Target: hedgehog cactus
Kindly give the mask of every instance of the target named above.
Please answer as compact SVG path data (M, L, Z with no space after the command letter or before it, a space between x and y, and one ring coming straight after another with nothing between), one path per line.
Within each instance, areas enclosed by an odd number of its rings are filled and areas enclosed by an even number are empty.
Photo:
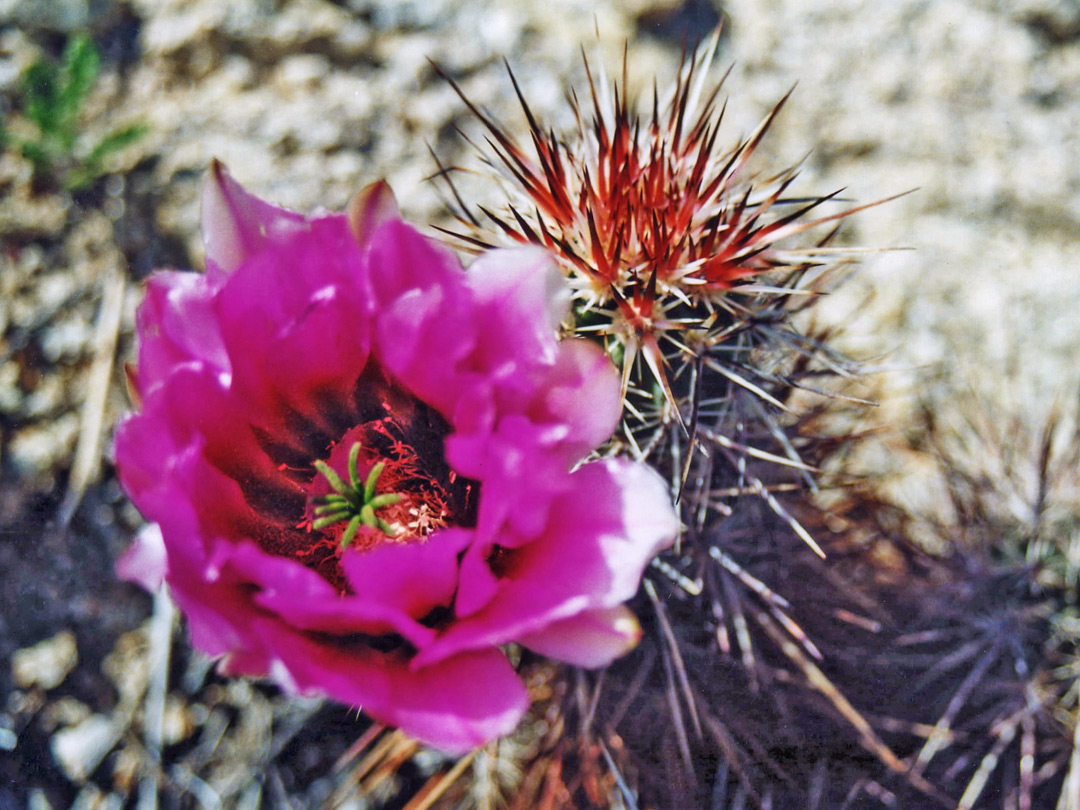
M761 181L750 173L749 162L787 98L781 99L752 134L726 150L719 145L723 106L718 100L724 80L706 85L718 42L719 31L683 63L678 78L663 104L654 85L650 110L640 117L627 102L625 55L622 85L595 78L585 58L591 107L584 109L575 92L569 93L577 128L566 134L545 129L531 109L511 71L509 75L527 121L531 153L446 77L488 133L484 162L497 171L509 197L501 209L469 208L453 184L452 173L443 168L461 227L443 232L475 250L506 243L542 245L553 252L575 296L568 331L600 340L621 368L625 415L614 449L650 462L676 483L674 491L684 495L683 522L700 525L703 514L723 515L725 498L711 490L729 491L732 468L750 458L812 473L776 419L789 411L786 402L796 388L813 388L811 378L825 371L849 374L849 362L795 327L792 315L823 288L821 262L847 256L851 250L829 247L835 227L810 240L807 235L869 206L814 216L839 193L809 198L790 197L796 167ZM748 445L739 427L751 407L750 421L766 426L768 449ZM749 478L744 483L768 500L770 481ZM744 393L758 402L740 405ZM795 527L809 544L811 536Z

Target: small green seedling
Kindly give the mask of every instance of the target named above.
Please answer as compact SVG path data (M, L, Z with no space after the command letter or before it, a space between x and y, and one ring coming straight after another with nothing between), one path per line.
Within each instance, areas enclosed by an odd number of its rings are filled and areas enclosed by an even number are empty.
M105 173L105 162L108 156L136 141L146 134L147 128L140 124L117 128L92 145L80 130L82 107L100 72L100 57L92 39L86 33L78 33L69 40L59 65L44 57L29 67L23 78L22 110L25 116L38 130L35 138L19 138L12 133L0 134L0 146L14 145L33 163L35 181L51 178L72 192L84 188Z

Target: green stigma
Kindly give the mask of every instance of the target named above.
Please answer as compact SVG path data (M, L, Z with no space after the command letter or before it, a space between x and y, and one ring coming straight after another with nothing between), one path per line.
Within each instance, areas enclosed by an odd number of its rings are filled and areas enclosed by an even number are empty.
M356 442L350 449L348 460L349 483L345 482L329 465L320 460L314 461L313 466L328 481L334 492L318 499L312 528L319 530L343 521L349 521L341 539L341 547L346 548L354 538L361 525L377 528L389 537L397 536L398 529L377 515L375 510L398 503L403 495L396 493L375 494L377 482L385 467L385 462L379 462L373 467L365 480L361 482L358 469L358 462L361 445Z

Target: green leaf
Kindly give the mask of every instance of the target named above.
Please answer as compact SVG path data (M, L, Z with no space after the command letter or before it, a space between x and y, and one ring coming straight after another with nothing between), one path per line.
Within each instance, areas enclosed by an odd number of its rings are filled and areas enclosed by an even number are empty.
M104 137L86 156L85 163L92 165L97 165L110 154L120 150L135 142L147 134L149 128L141 124L135 124L115 130Z
M44 134L56 134L59 125L58 114L59 78L56 66L44 58L29 66L23 78L23 103L25 114L39 129Z
M61 114L65 122L73 124L84 101L92 87L100 71L100 58L96 47L89 35L81 31L70 39L64 52L59 101L61 106Z
M50 170L53 164L54 155L46 147L43 141L31 142L27 141L22 143L20 148L22 155L33 163L35 172L40 173L44 173Z
M144 137L148 129L140 124L130 125L110 132L87 151L79 146L85 143L80 134L80 115L84 103L100 73L101 61L97 47L88 33L80 31L69 38L60 66L45 58L40 59L28 68L23 78L23 107L26 115L38 128L39 136L34 140L19 143L22 154L33 162L36 173L63 173L63 185L70 190L82 189L102 175L105 158Z

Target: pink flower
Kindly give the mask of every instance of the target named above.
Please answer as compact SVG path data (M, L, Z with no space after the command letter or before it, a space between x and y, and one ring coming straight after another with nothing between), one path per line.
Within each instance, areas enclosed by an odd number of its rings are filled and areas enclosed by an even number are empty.
M676 535L677 521L664 484L648 467L620 460L578 462L612 433L621 410L618 373L591 342L555 339L569 297L546 252L533 248L491 251L464 272L454 256L401 222L387 186L371 186L344 213L304 218L251 197L216 163L203 193L207 273L160 272L150 279L138 317L139 361L132 378L142 409L124 420L117 431L116 460L123 485L151 525L119 564L122 574L152 588L164 581L186 615L194 646L219 657L228 673L269 676L291 691L329 695L446 750L464 750L513 729L527 706L527 693L498 646L512 642L576 665L601 667L636 644L641 629L623 603L636 592L645 564Z

